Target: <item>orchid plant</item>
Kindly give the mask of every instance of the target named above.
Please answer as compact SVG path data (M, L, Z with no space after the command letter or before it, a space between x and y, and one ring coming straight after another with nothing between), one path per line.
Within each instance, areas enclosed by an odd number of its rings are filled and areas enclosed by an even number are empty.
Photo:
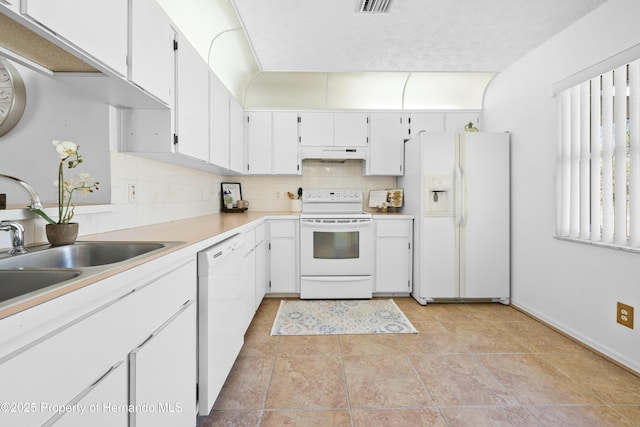
M83 160L78 150L79 146L70 141L53 140L52 143L59 155L58 178L54 183L57 188L58 216L58 221L54 220L43 211L39 209L32 211L44 219L50 224L68 224L74 216L74 211L75 207L71 202L73 194L77 191L85 197L90 193L98 189L99 182L95 181L86 173L80 173L76 174L75 179L65 180L64 174L65 164L68 169L76 168Z

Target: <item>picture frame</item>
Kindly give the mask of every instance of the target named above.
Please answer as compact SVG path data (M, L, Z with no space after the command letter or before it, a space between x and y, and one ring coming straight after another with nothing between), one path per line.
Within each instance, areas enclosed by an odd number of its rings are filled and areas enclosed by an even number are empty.
M242 198L241 184L236 182L221 182L221 211L232 211L237 208L238 201L243 199ZM227 207L230 202L233 206L230 208Z

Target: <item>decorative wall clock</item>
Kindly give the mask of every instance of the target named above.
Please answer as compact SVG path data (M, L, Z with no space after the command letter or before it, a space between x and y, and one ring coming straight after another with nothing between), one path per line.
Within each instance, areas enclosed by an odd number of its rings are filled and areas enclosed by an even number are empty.
M26 92L23 80L17 71L7 60L0 58L0 136L4 135L16 126L23 114L26 103Z

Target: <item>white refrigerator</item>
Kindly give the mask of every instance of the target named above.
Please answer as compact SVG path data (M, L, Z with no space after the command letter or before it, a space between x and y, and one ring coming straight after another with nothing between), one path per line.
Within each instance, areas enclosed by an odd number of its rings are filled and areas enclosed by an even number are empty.
M467 133L432 133L423 131L405 143L405 174L398 179L399 187L404 189L404 212L414 214L414 271L412 296L421 304L441 300L490 300L508 304L510 296L510 154L508 133L471 132Z

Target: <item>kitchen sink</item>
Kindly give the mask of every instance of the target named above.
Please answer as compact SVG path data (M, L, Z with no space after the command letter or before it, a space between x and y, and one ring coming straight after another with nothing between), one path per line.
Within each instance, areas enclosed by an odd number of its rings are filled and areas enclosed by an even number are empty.
M79 242L69 245L52 247L47 245L45 249L31 251L25 254L12 256L0 259L0 269L7 268L69 268L92 267L112 264L128 260L166 247L166 243L152 242Z
M62 246L41 245L28 247L28 252L24 254L10 255L6 252L0 254L0 309L41 295L71 284L114 269L126 262L146 258L172 247L182 244L184 242L131 242L127 241L111 242L95 242L79 241L74 244Z
M0 270L0 302L6 301L10 299L36 291L80 276L82 272L77 270L54 270L45 269L41 270Z

